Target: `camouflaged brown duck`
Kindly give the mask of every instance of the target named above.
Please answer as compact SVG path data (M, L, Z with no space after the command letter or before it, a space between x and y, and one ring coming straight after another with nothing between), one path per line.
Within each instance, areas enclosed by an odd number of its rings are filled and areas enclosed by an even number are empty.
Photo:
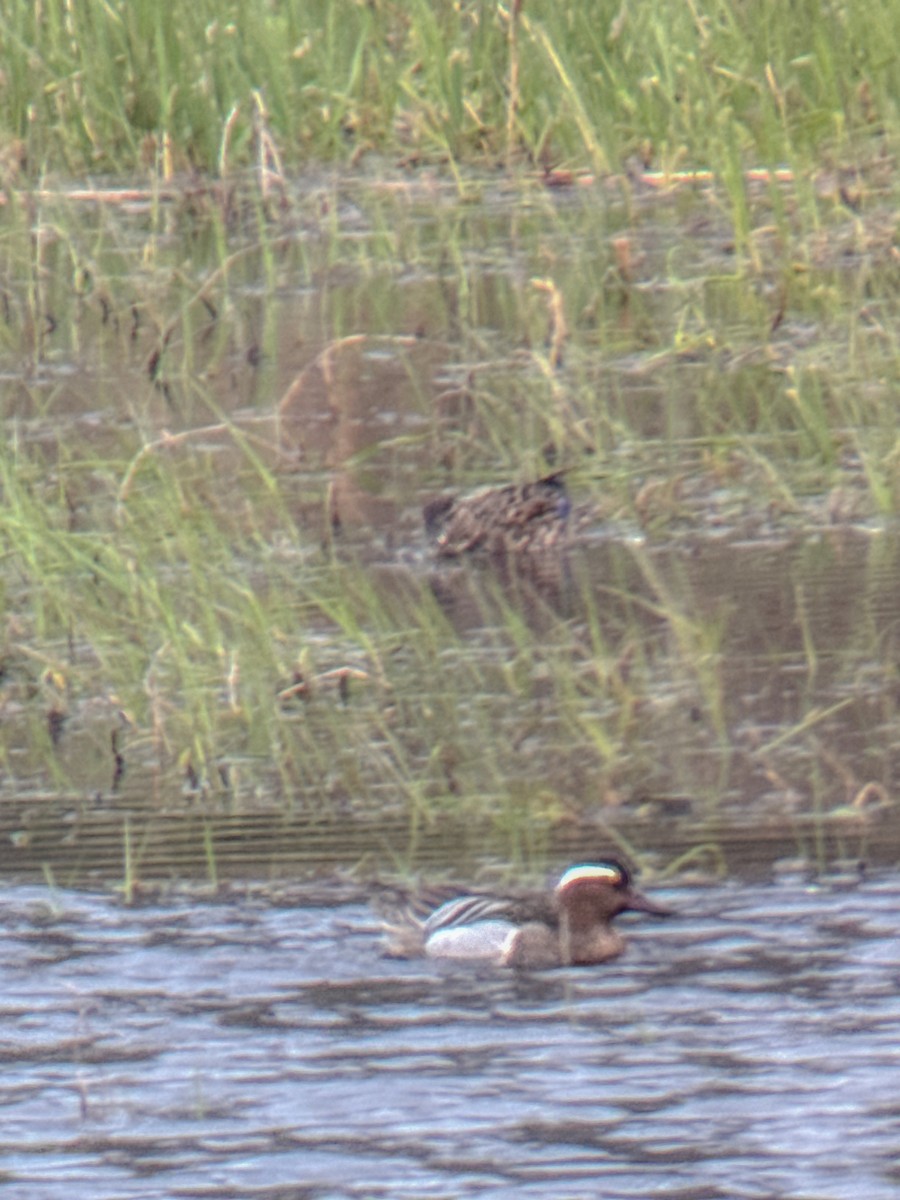
M442 496L426 505L423 512L426 530L434 541L437 554L443 557L456 557L480 551L492 558L506 558L550 550L565 538L571 507L562 472L532 482L485 488L463 497Z

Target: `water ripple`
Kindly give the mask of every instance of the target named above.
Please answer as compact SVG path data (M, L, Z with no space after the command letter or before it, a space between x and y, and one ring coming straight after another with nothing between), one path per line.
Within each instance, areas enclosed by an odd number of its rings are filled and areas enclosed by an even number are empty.
M900 880L888 876L851 887L808 887L795 883L678 890L668 898L682 918L665 926L634 923L628 955L605 968L526 974L381 959L374 918L364 907L278 909L257 903L199 903L127 909L106 898L8 887L0 920L1 1146L6 1196L54 1200L80 1193L105 1198L273 1196L347 1197L600 1196L607 1200L760 1197L885 1200L896 1195L900 1050L896 917Z

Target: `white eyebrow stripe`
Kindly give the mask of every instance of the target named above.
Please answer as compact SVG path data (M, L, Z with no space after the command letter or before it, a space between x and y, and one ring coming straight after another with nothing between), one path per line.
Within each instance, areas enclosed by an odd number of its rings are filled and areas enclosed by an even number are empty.
M577 882L592 880L599 880L610 883L614 886L621 883L623 879L622 873L618 868L604 864L581 864L570 868L563 874L555 890L560 891Z

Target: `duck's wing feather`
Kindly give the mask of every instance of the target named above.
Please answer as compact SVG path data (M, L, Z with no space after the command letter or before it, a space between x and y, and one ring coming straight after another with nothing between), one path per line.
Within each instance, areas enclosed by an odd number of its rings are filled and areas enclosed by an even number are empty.
M475 894L459 896L444 903L430 914L425 921L424 927L427 937L440 930L469 925L488 920L504 920L515 921L507 898L488 895Z
M557 913L551 899L543 893L529 893L523 892L515 895L501 895L480 893L458 896L441 904L424 920L424 928L427 936L438 930L458 927L484 921L502 920L519 926L528 922L539 922L552 926L558 923Z

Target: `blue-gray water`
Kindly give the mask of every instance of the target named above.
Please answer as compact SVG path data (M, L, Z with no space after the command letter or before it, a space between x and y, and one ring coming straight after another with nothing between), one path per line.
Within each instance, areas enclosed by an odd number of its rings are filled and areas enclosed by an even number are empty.
M124 908L105 897L8 886L0 913L0 1170L9 1200L177 1197L449 1197L760 1198L835 1200L894 1198L900 1179L900 1004L897 926L900 878L884 875L846 886L810 887L801 881L653 891L681 911L676 921L634 920L626 957L602 967L527 975L383 959L374 915L362 905L287 909L256 900Z

